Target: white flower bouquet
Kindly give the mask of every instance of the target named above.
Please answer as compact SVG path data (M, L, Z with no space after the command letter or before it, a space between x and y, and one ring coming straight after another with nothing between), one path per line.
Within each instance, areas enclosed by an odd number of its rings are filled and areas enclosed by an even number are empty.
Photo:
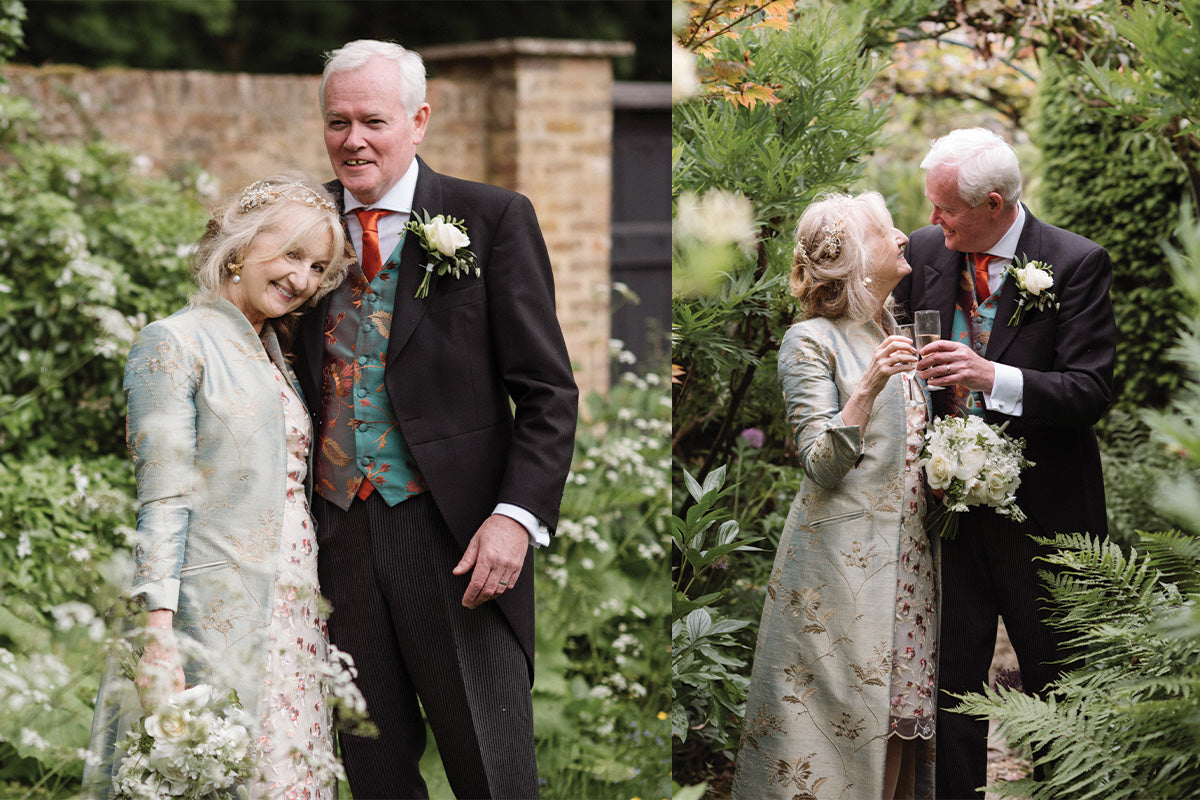
M988 506L1015 522L1023 522L1027 517L1016 503L1015 495L1021 481L1021 470L1034 464L1023 456L1024 440L1011 438L1004 434L1004 426L995 427L976 416L939 417L930 425L920 463L925 470L929 488L941 494L942 504L930 511L928 528L937 530L943 539L952 539L957 531L957 514L967 511L970 506Z
M115 800L157 800L176 797L197 800L230 796L235 785L251 777L258 760L256 746L249 736L250 720L239 704L234 691L224 698L216 697L211 687L202 684L177 694L140 719L116 748L124 754L113 787Z

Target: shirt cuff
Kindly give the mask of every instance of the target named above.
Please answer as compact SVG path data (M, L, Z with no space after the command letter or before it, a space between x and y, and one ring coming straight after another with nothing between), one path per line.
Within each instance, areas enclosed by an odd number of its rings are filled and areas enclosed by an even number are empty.
M550 533L548 527L544 524L531 512L519 506L503 502L497 504L493 513L503 515L515 520L523 526L529 534L531 546L539 547L550 544Z
M1023 372L1018 368L1006 364L994 363L995 377L992 393L983 393L985 405L988 410L996 411L1011 416L1023 416Z

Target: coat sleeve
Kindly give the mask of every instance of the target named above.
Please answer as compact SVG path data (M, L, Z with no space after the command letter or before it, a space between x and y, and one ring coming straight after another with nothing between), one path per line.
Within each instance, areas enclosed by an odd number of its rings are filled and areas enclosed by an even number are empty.
M857 463L862 454L861 432L859 426L847 426L840 415L840 393L836 383L836 354L828 343L821 342L819 338L794 326L785 336L779 353L778 376L785 402L787 417L795 435L801 463L806 476L825 489L835 488Z
M1062 282L1053 288L1061 306L1056 312L1048 313L1036 324L1033 320L1018 334L1025 339L1014 342L1013 351L1020 344L1022 353L1046 353L1044 363L1018 363L1024 374L1024 417L1048 425L1092 425L1106 412L1111 399L1115 358L1116 328L1113 308L1108 294L1112 275L1111 260L1103 248L1094 245L1072 270L1065 271Z
M578 404L578 393L556 311L551 265L532 204L522 195L514 194L497 224L488 259L488 309L500 376L513 404L514 426L497 502L512 503L533 512L552 532L558 523L559 508L573 453Z
M127 441L134 464L139 507L134 548L135 572L130 595L143 597L147 608L177 610L181 572L193 496L199 476L193 466L196 447L196 407L194 398L202 363L192 348L185 347L167 326L154 322L142 331L130 352L123 381L128 406Z

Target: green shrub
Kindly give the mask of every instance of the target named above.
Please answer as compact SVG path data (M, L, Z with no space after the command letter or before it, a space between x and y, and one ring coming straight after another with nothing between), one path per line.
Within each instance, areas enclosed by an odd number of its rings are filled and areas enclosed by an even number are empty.
M1034 211L1044 220L1094 240L1106 248L1113 261L1113 283L1110 293L1119 329L1114 392L1115 406L1131 410L1164 405L1171 392L1179 385L1179 372L1165 355L1173 343L1180 306L1160 243L1170 236L1177 219L1178 208L1187 191L1186 177L1179 163L1152 134L1135 132L1135 122L1102 113L1081 96L1082 80L1065 64L1046 59L1036 102L1036 142L1042 153L1039 195L1045 207Z
M0 95L0 117L8 116L11 125L0 131L0 142L12 157L0 167L0 245L6 253L6 272L0 280L0 412L0 449L8 460L42 452L94 454L124 453L124 404L120 387L125 357L135 332L149 321L181 308L193 288L186 263L187 247L202 233L205 215L192 189L170 181L142 177L130 154L102 142L79 145L50 144L23 134L35 120L23 99Z
M604 397L591 394L581 415L574 462L563 501L557 537L537 558L537 678L534 685L535 730L544 798L623 797L664 798L670 796L669 669L671 650L667 621L671 604L667 534L670 483L669 400L664 379L653 371L642 376L627 371Z

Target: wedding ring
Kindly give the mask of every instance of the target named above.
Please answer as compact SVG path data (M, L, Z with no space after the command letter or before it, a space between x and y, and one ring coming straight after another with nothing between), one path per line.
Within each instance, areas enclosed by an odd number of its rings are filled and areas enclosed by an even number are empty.
M508 586L508 582L504 581L499 581L499 585L507 587Z
M949 364L945 364L944 366L945 370L945 374L948 376L951 372L951 368Z

